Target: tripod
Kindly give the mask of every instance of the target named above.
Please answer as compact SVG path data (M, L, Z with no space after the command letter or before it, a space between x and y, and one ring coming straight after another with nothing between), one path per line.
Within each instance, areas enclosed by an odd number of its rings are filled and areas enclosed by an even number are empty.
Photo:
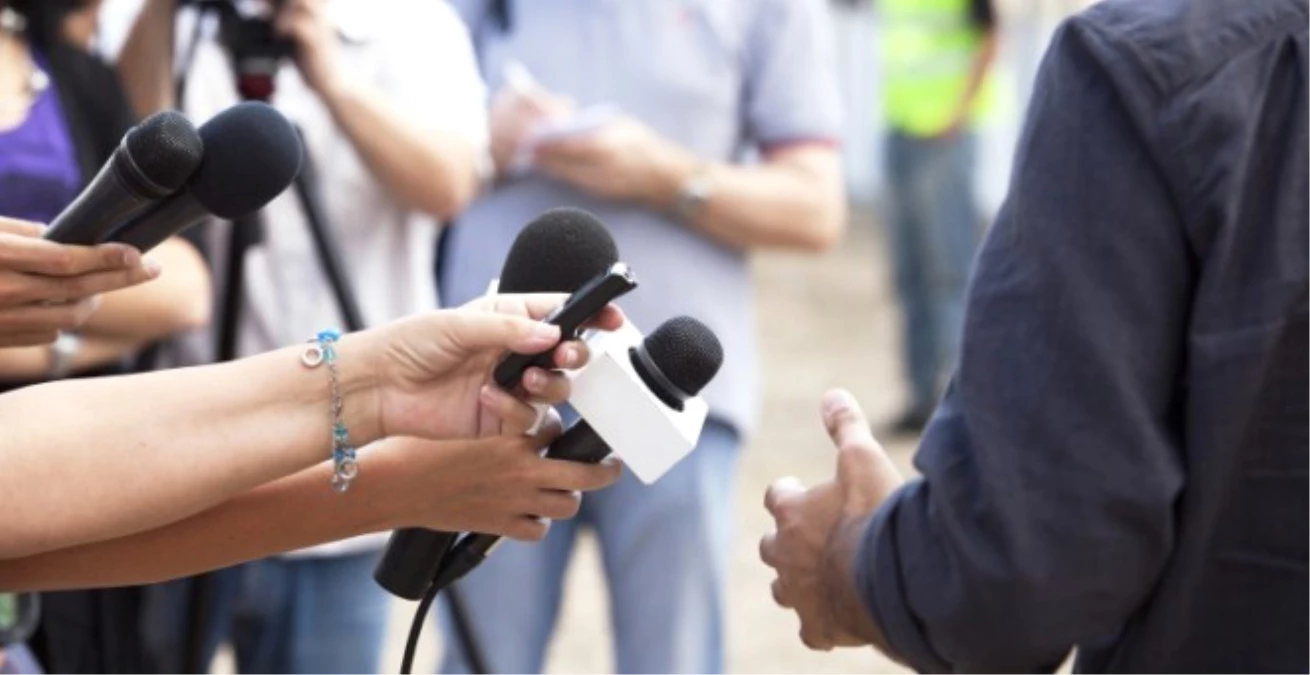
M319 179L312 157L306 152L301 172L295 177L294 188L313 242L315 252L346 331L355 332L366 327L343 264L338 243L323 207ZM219 2L203 2L176 85L177 101L182 102L187 83L186 75L194 58L205 14L213 11L225 22L223 34L230 51L239 94L242 99L270 102L279 59L268 59L280 48L255 42L255 53L243 54L241 50L252 49L250 40L232 41L232 35L239 30L250 33L250 22L236 17L230 4ZM233 221L228 239L225 282L218 328L217 357L220 363L237 358L239 330L245 281L245 258L248 251L264 240L262 213ZM212 614L219 591L217 572L194 577L191 585L182 668L184 672L205 672L209 666L206 656ZM453 587L447 591L454 631L475 673L488 672L484 656L473 634L465 605ZM303 146L304 132L297 127Z

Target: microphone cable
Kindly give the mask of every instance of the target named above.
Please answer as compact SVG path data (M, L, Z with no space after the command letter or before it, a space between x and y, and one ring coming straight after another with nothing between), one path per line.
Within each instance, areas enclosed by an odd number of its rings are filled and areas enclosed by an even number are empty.
M471 618L457 589L452 586L447 589L446 597L451 611L455 637L461 648L471 672L477 675L491 673L478 642L472 634ZM430 583L419 603L411 625L403 655L400 673L404 675L410 675L417 649L417 645L434 601L442 589L435 583ZM443 573L442 569L434 575L433 582Z
M421 635L429 611L438 592L436 585L431 585L421 598L411 624L401 664L400 674L405 675L411 675L418 641ZM477 672L485 672L480 670L473 669Z

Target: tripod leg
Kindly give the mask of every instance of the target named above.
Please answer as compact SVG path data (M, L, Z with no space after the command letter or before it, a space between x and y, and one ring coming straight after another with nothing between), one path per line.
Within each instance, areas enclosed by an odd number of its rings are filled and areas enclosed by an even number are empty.
M317 175L311 157L305 156L301 171L296 177L294 185L307 224L309 228L322 270L332 292L346 330L351 333L365 328L363 317L341 258L340 248L323 208ZM303 141L303 132L297 127Z

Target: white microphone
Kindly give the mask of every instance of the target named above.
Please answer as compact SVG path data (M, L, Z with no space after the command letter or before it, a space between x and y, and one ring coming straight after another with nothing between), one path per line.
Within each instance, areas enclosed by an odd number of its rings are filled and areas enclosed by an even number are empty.
M568 402L594 432L597 441L621 459L643 483L653 484L694 449L708 414L708 406L701 397L690 395L671 380L665 371L712 368L708 377L712 377L722 360L722 350L714 334L694 319L682 317L663 324L652 337L657 355L660 349L702 352L699 358L676 354L657 365L651 363L655 358L645 346L647 339L630 321L614 332L597 331L586 340L593 356L584 368L571 372L572 394ZM559 439L553 456L580 461L590 460L592 452L582 452L574 446L580 442ZM706 376L689 371L682 378L682 386L693 388L686 378Z
M589 365L574 375L574 392L569 401L583 417L550 446L545 457L595 463L614 453L623 459L643 482L650 483L658 479L694 448L707 414L706 404L697 395L717 373L723 362L723 350L714 332L694 318L682 316L665 322L644 339L634 327L594 338L594 345L601 348ZM484 561L501 539L495 535L471 534L454 545L432 582L438 591L458 580Z

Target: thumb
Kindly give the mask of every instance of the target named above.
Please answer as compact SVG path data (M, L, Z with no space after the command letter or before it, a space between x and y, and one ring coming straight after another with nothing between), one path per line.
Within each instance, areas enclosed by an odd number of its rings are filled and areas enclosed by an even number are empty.
M847 508L862 514L872 511L904 480L881 446L872 435L867 419L852 395L844 389L835 389L826 393L822 399L821 410L826 429L838 451L837 480L846 494Z
M548 350L559 342L561 334L557 326L532 320L524 317L471 310L451 310L441 337L468 353L496 349L532 354Z

